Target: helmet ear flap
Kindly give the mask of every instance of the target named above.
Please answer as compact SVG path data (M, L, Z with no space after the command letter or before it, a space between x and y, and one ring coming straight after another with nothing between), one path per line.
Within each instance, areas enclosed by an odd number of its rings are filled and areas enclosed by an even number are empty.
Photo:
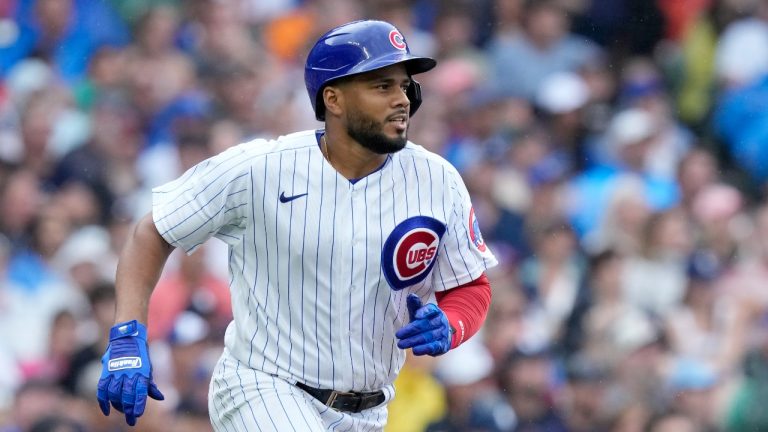
M406 91L406 95L410 102L410 109L409 116L413 116L413 115L421 105L422 101L421 87L419 82L412 80L408 87Z

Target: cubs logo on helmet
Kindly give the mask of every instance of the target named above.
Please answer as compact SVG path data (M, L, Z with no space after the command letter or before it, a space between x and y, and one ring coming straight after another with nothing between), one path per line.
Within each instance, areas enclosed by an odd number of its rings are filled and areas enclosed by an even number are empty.
M471 241L480 252L486 252L486 245L483 238L480 230L479 223L475 215L474 208L471 208L469 218L469 225L468 229Z
M385 241L382 251L382 269L385 277L392 289L397 290L419 283L427 277L435 263L440 241L446 229L443 223L433 218L424 216L416 216L405 220L398 224Z
M389 40L392 45L397 49L402 50L406 50L406 44L402 35L398 30L391 30L389 34Z

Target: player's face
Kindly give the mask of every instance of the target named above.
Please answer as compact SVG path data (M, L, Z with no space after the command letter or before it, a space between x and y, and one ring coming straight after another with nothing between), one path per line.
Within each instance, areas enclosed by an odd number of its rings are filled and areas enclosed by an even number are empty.
M351 104L347 105L346 116L347 133L360 144L373 152L380 154L395 153L406 146L410 103L406 95L406 91L411 81L404 66L400 64L388 67L383 69L360 75L354 79L346 93Z

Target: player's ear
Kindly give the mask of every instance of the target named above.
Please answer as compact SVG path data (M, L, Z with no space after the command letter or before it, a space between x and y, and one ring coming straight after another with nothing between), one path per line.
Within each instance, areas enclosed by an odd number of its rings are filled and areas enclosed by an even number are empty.
M331 85L324 87L322 94L325 107L326 113L330 113L336 116L340 116L343 110L343 93L340 87Z

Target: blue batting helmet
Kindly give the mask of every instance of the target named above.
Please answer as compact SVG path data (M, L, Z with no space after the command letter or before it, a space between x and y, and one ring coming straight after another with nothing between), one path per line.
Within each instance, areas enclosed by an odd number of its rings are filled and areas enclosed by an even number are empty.
M411 54L404 37L396 27L384 21L368 20L361 20L342 25L331 30L319 38L308 55L305 66L305 83L317 120L325 120L325 108L322 98L322 89L333 80L382 68L395 64L404 63L409 75L425 72L431 69L437 64L433 58L415 56ZM420 85L413 80L407 92L410 103L410 116L416 111L421 103Z

